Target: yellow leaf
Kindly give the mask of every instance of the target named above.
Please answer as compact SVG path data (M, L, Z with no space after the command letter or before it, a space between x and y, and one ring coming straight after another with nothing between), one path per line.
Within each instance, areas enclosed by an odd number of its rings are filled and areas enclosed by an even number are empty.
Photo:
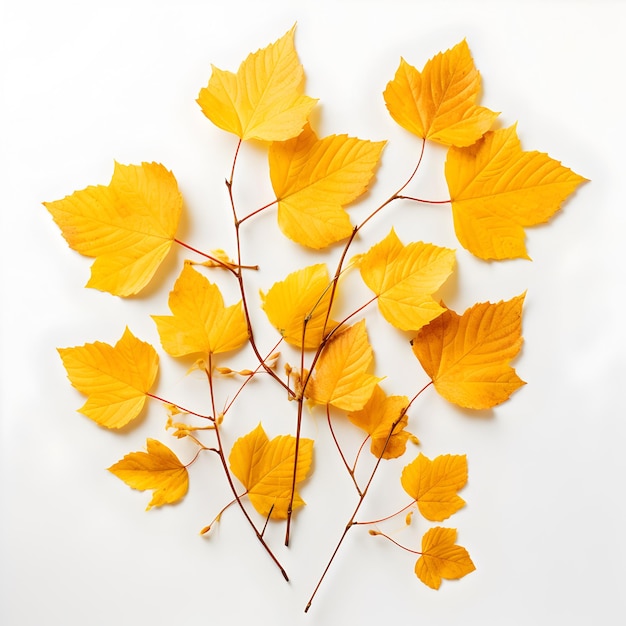
M416 242L403 246L393 228L387 237L370 249L360 260L360 272L365 283L378 297L378 306L385 319L394 326L402 330L417 330L445 311L431 296L451 274L455 260L455 251L420 242Z
M240 66L236 74L213 67L208 85L200 91L198 102L204 114L219 128L235 134L243 140L256 139L266 141L282 141L299 135L316 100L304 95L304 71L298 59L294 44L295 26L274 43L248 56Z
M353 228L344 207L365 192L380 158L385 142L373 142L343 135L332 135L319 140L308 124L299 136L288 141L272 143L269 152L269 161L271 182L278 202L278 223L285 236L301 244L318 250L349 236Z
M437 527L427 530L422 539L422 553L415 566L415 573L422 582L433 589L439 589L442 579L460 579L476 569L467 551L464 547L455 544L457 533L456 529Z
M478 257L484 259L528 258L525 245L525 228L548 221L566 199L585 179L543 153L522 151L515 126L487 133L480 141L468 148L453 148L449 150L445 166L445 174L451 198L455 230L461 245Z
M198 353L213 354L234 350L242 346L248 340L248 330L241 302L225 308L220 289L186 263L170 294L169 303L173 316L152 316L156 323L163 347L170 355L177 357Z
M327 316L331 293L328 271L325 264L317 264L291 273L282 281L275 283L266 294L261 293L262 306L269 320L289 344L299 348L303 347L303 331L305 318L307 319L304 349L316 349L320 344L324 335L335 327L336 323Z
M455 513L465 505L465 501L457 495L457 491L464 487L467 481L467 461L465 455L441 455L432 460L420 453L418 457L404 468L401 477L401 483L404 489L416 502L420 512L426 519L433 521L443 521Z
M421 138L432 140L446 145L465 146L471 145L489 129L498 114L475 104L480 91L480 74L476 69L466 42L462 41L451 49L437 55L428 61L421 73L402 58L394 79L389 82L383 95L390 114L399 125Z
M177 457L168 447L156 440L147 438L147 452L136 452L128 454L124 458L107 469L135 490L154 490L152 498L148 505L146 511L155 506L175 503L184 497L188 489L188 473L186 467L182 465Z
M296 438L291 436L278 436L270 441L260 423L255 429L234 443L229 458L230 468L233 473L245 487L250 501L258 513L265 517L269 516L273 519L286 519L292 487L296 446ZM313 452L313 440L300 437L295 482L296 486L306 479L311 465ZM305 503L296 491L293 500L293 509L300 507Z
M408 424L408 415L404 412L408 405L408 398L404 396L387 396L381 387L377 385L374 390L371 397L361 410L348 413L348 417L352 423L366 431L371 437L370 451L374 456L389 459L400 457L406 451L406 442L412 435L404 429ZM394 423L396 424L391 433Z
M525 293L510 300L493 304L488 302L474 305L461 316L449 310L420 331L412 342L413 351L432 380L439 394L449 401L465 408L478 409L490 408L507 400L512 393L524 384L509 363L518 353L522 345L521 328L522 307Z
M150 280L172 246L182 209L182 198L173 174L158 163L143 163L139 166L126 166L116 163L109 186L90 186L58 201L43 203L50 212L70 247L83 255L95 258L87 286L121 296L128 296L139 292Z
M368 340L364 320L362 320L333 336L322 352L315 366L314 375L306 387L306 396L316 404L329 405L348 411L356 411L363 408L373 393L376 386L381 379L368 373L373 361L373 352Z
M79 411L100 425L109 428L121 428L139 415L145 403L147 394L154 382L158 371L158 355L152 346L136 338L127 328L119 341L114 346L101 342L90 343L83 346L58 349L70 381L77 390L88 396L87 401Z

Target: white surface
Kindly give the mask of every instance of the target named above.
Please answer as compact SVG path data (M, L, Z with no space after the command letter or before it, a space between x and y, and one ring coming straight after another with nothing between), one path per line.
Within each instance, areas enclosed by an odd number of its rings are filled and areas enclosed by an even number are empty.
M1 430L0 621L5 626L171 624L373 624L394 622L443 625L618 624L623 616L625 420L623 396L625 332L624 327L624 31L626 5L619 2L329 2L179 2L4 2L0 21L2 222ZM431 391L414 405L410 429L421 438L425 454L468 453L471 482L462 493L469 505L451 520L478 569L459 582L444 582L438 593L423 586L413 575L414 558L360 529L352 531L308 615L301 612L354 504L354 495L333 451L316 460L315 477L302 489L309 506L296 518L291 549L282 548L278 526L268 536L293 580L286 585L235 509L229 511L210 541L196 534L229 498L214 459L204 459L192 468L191 490L182 505L143 512L150 495L131 490L103 469L153 436L168 442L186 459L192 449L163 433L164 413L155 403L140 424L122 434L105 432L75 412L84 399L70 387L55 349L96 340L115 342L127 323L136 335L159 346L150 314L167 314L166 295L186 254L172 253L147 294L128 302L84 288L90 261L69 250L42 204L89 185L109 182L114 159L124 164L156 159L175 172L187 204L181 237L203 248L233 247L224 186L235 141L204 118L194 100L210 76L210 63L233 71L248 53L277 39L297 21L296 45L307 74L307 93L322 102L315 126L320 134L343 133L390 142L370 196L353 210L355 217L391 192L410 170L417 142L390 120L380 95L402 56L419 68L431 56L466 37L484 81L483 105L502 112L501 125L517 122L524 149L543 151L590 179L549 225L528 231L530 261L485 265L458 248L458 273L442 292L447 304L460 311L477 301L507 299L527 289L523 351L515 366L528 385L493 413L477 417L452 408ZM398 224L401 237L456 247L449 208L396 207L363 238L360 250ZM273 213L258 220L262 235L245 241L247 259L265 263L258 285L266 287L309 260L279 236ZM382 323L368 322L377 357L377 373L388 374L387 391L410 395L425 377L410 355L400 373L391 369L406 344ZM227 436L238 437L262 419L270 436L293 431L292 407L271 410L275 393L248 398ZM164 357L158 393L199 408L207 400L197 378L184 378L185 366ZM263 159L251 149L243 158L241 171L259 165L239 187L243 206L258 206L270 197ZM367 510L373 516L404 500L395 478L407 457L378 476ZM433 150L417 187L431 197L445 195L439 151ZM323 419L307 417L305 428L321 448L330 444Z

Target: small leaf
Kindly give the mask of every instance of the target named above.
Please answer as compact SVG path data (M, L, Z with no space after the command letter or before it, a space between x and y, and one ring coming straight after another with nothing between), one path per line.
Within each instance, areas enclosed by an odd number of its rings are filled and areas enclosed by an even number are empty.
M114 346L101 342L90 343L83 346L58 349L70 381L77 390L88 396L87 401L79 411L100 425L109 428L121 428L139 415L145 403L147 394L154 382L158 371L158 355L152 346L137 339L127 327L122 337Z
M443 521L455 513L465 505L465 501L457 495L457 491L464 487L467 481L467 461L465 455L441 455L432 460L420 453L418 457L404 468L401 477L401 482L404 489L416 502L420 513L427 519L433 521Z
M525 384L508 363L518 354L522 344L521 329L522 307L525 293L508 301L496 303L479 303L470 308L461 317L450 309L420 331L412 342L413 351L440 395L449 401L463 407L473 409L484 409L491 408L507 400L513 392Z
M146 286L169 251L173 243L182 209L182 198L173 174L157 163L143 163L139 166L125 166L117 163L109 186L92 186L57 201L42 203L50 212L70 247L83 255L96 258L91 268L91 277L86 286L121 296L134 295Z
M368 340L365 325L365 319L334 335L325 347L316 364L313 377L306 388L306 396L316 404L329 405L348 411L356 411L363 408L373 393L376 386L381 379L370 374L369 370L373 362L373 352Z
M208 85L201 90L197 101L205 115L217 126L238 136L243 140L282 141L299 135L316 100L303 95L304 83L304 71L298 59L294 44L295 26L274 43L248 56L240 66L236 74L213 67Z
M225 307L222 295L218 287L195 270L186 263L169 296L169 304L173 316L152 316L157 326L163 347L171 356L178 357L197 353L214 354L234 350L242 346L248 340L248 330L241 302Z
M343 135L332 135L319 140L308 124L299 136L288 141L272 143L269 152L269 161L271 182L278 202L278 223L283 233L297 243L316 249L323 248L349 236L353 230L344 207L364 193L373 177L385 142L373 142Z
M456 529L437 527L427 530L422 539L422 554L415 564L415 573L422 582L433 589L439 589L442 579L460 579L476 569L467 551L464 547L455 544L457 533Z
M230 469L245 487L250 501L259 514L265 517L269 516L273 519L286 519L291 496L296 446L296 438L291 436L278 436L270 441L260 423L255 429L234 443L229 458ZM306 478L312 462L313 440L300 437L295 482L296 486ZM305 503L296 491L293 500L293 509L303 506Z
M134 452L127 455L121 460L107 469L135 490L154 490L153 496L146 510L156 506L175 503L184 497L188 489L188 473L186 467L182 465L177 457L168 447L156 440L147 438L147 452Z
M445 174L451 197L455 231L461 245L479 258L490 259L529 258L525 246L525 228L546 222L559 210L562 203L585 179L542 152L522 152L515 126L487 133L480 141L468 148L453 148L449 150L445 166Z
M262 307L272 324L289 344L299 348L303 347L303 332L305 319L307 320L304 341L304 349L316 349L320 344L324 335L335 327L337 323L326 317L331 295L329 274L325 264L317 264L291 273L282 281L275 283L266 294L261 293Z
M387 237L370 249L360 260L360 270L363 281L378 297L378 307L387 321L400 330L417 330L445 311L431 296L444 282L452 272L455 260L454 251L421 242L411 243L405 246L400 242L393 228Z
M480 75L475 66L466 42L462 41L451 49L437 55L428 61L421 73L402 58L394 79L389 82L383 95L390 114L399 125L421 138L432 140L446 145L465 146L471 145L490 128L498 114L475 104L480 91Z

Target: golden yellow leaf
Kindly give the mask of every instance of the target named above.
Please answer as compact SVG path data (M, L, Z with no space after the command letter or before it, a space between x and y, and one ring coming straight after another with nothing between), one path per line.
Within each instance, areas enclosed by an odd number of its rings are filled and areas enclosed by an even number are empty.
M173 316L152 316L156 323L163 347L170 355L177 357L198 353L213 354L234 350L242 346L248 340L248 330L241 302L225 307L222 295L218 287L186 263L169 296L169 305Z
M387 396L382 388L377 385L368 401L361 410L348 413L348 417L351 422L368 433L372 439L370 449L373 456L389 459L400 457L405 453L407 440L412 436L405 429L408 424L408 416L404 412L408 405L408 398L404 396ZM395 428L390 432L395 422Z
M320 344L325 334L335 327L336 323L327 316L331 293L328 271L325 264L317 264L291 273L282 281L275 283L266 294L261 291L262 306L269 320L289 344L299 348L303 347L303 331L305 318L307 319L304 349L316 349Z
M188 473L186 467L182 465L177 457L167 446L156 440L147 438L147 452L132 452L107 469L133 489L142 490L154 490L152 498L147 507L147 511L154 506L160 506L174 503L182 499L188 491Z
M122 337L114 346L101 342L90 343L82 346L58 349L70 381L77 390L88 396L87 401L78 411L101 425L110 428L120 428L139 415L146 401L146 396L154 382L158 371L158 355L152 346L137 339L127 327Z
M235 442L230 453L229 460L231 471L245 487L250 501L258 513L265 517L269 516L273 519L286 519L291 496L296 446L296 438L291 436L278 436L270 441L260 423L255 429ZM312 462L313 448L313 440L300 437L295 482L296 486L306 479ZM306 504L296 491L293 498L293 510Z
M235 134L243 140L256 139L266 141L282 141L299 135L316 100L304 95L304 71L298 59L294 44L295 26L281 38L267 47L249 55L239 68L236 74L213 67L208 85L201 90L197 101L205 115L219 128Z
M312 248L320 249L349 236L353 228L344 207L365 192L377 166L385 142L373 142L343 135L332 135L319 140L308 124L299 136L288 141L272 143L269 152L269 161L271 182L278 202L278 223L283 233L293 241Z
M455 513L465 505L465 501L457 495L457 491L464 487L467 481L467 461L465 455L441 455L432 460L420 453L417 458L403 469L401 477L401 483L404 489L416 502L420 513L427 519L433 521L443 521Z
M378 306L385 319L394 326L402 330L417 330L445 311L431 296L443 283L452 272L455 261L455 254L453 250L419 242L403 245L392 228L388 236L370 249L360 260L360 270L363 281L378 297Z
M87 257L95 257L87 286L121 296L128 296L137 293L150 281L158 267L169 251L174 240L182 209L182 198L173 174L158 163L125 166L117 163L109 186L90 186L58 201L42 203L50 212L70 247Z
M383 95L390 114L399 125L420 137L447 145L470 146L490 128L498 113L476 105L480 89L480 75L475 66L466 42L462 41L451 49L437 55L428 61L421 73L402 58L394 79L389 82Z
M525 246L525 228L548 221L566 199L585 179L543 153L522 151L515 125L508 128L490 132L470 148L453 148L449 150L445 166L445 174L451 197L455 231L461 245L478 257L484 259L529 258Z
M456 544L457 530L451 528L435 527L428 530L422 538L422 553L415 566L415 573L422 582L433 589L439 589L442 579L460 579L476 569L466 549Z
M453 311L449 310L420 330L412 344L413 350L440 395L449 401L465 408L478 409L490 408L507 400L512 393L524 384L509 363L518 353L522 345L521 328L522 307L525 293L508 301L476 304L460 316Z
M363 408L373 393L376 386L381 379L368 373L373 361L373 352L368 340L364 319L333 336L323 350L315 366L313 378L309 382L306 388L306 396L316 404L329 405L348 411L356 411Z

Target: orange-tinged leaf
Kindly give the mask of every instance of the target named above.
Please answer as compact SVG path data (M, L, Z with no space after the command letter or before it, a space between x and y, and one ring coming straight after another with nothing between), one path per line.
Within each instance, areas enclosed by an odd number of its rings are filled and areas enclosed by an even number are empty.
M385 142L376 142L340 135L332 135L319 140L308 124L299 136L288 141L272 143L269 152L269 161L271 182L278 202L278 223L283 233L295 242L316 249L323 248L349 236L353 228L344 207L365 192L377 166Z
M508 301L476 304L460 316L453 311L449 310L420 330L412 344L413 350L440 395L449 401L465 408L478 409L490 408L507 400L512 393L524 384L509 363L518 353L522 345L521 328L522 307L525 293Z
M304 95L304 71L298 59L294 44L295 26L281 38L267 47L249 55L239 68L236 74L213 67L208 85L201 90L197 101L205 115L218 127L235 134L243 140L256 139L266 141L282 141L299 135L316 100Z
M432 460L420 453L417 458L404 468L401 477L401 483L404 489L416 502L420 513L427 519L433 521L443 521L455 513L465 505L465 501L457 495L457 491L464 487L467 481L467 461L465 455L441 455Z
M384 93L385 102L392 117L400 126L422 138L448 145L463 146L471 145L490 128L498 113L476 105L480 89L480 75L475 66L466 42L462 41L451 49L437 55L428 61L421 73L402 58L394 79L389 82Z
M260 423L255 429L235 442L230 453L229 460L231 471L245 487L250 501L259 514L265 517L269 516L273 519L286 519L291 496L296 446L296 438L288 435L276 437L270 441ZM313 448L313 440L300 438L295 479L296 487L306 478L312 462ZM305 504L296 490L293 499L293 509L300 507Z
M303 332L305 319L307 320L304 338L304 349L316 349L320 344L324 335L335 327L336 323L327 316L331 294L329 274L325 264L317 264L291 273L282 281L275 283L266 294L261 291L262 306L269 320L289 344L299 348L303 347Z
M152 316L156 323L163 347L170 355L177 357L198 353L213 354L234 350L242 346L248 340L248 330L241 302L225 307L222 295L218 287L192 268L186 263L169 296L169 304L173 316Z
M316 364L313 377L306 386L306 396L316 404L329 405L348 411L357 411L367 403L380 379L369 373L373 360L373 352L368 340L364 320L362 320L333 336L322 352Z
M109 186L90 186L58 201L44 202L71 248L86 256L95 258L87 286L121 296L133 295L143 289L151 279L173 244L182 209L182 198L173 174L157 162L126 166L116 163Z
M405 411L408 405L408 398L404 396L387 396L382 388L378 384L374 390L371 397L361 410L348 413L348 417L352 423L366 431L371 437L370 451L374 456L389 459L400 457L405 453L407 440L412 436L405 429L408 424L408 417Z
M101 425L110 428L121 428L139 415L145 403L147 395L156 378L158 367L158 355L151 345L136 338L127 328L119 341L114 346L101 342L90 343L82 346L58 349L70 381L77 390L88 396L86 403L78 411Z
M428 530L422 538L422 553L415 566L415 573L422 582L433 589L439 589L442 579L460 579L476 569L466 549L456 544L457 530L451 528L435 527Z
M490 132L470 148L453 148L449 150L445 166L445 174L451 197L455 231L461 245L478 257L484 259L528 258L525 243L525 228L546 222L558 211L565 200L585 179L542 152L523 152L514 126Z
M453 271L455 255L453 250L419 242L403 245L392 228L388 236L370 249L360 260L360 272L365 283L378 297L378 306L385 319L394 326L402 330L417 330L444 312L444 308L439 305L431 296L443 283Z
M127 455L121 460L108 468L113 474L122 480L133 489L142 490L154 490L152 498L148 505L146 510L158 506L175 503L184 497L188 489L188 473L186 468L169 448L157 440L147 438L147 452L134 452Z

